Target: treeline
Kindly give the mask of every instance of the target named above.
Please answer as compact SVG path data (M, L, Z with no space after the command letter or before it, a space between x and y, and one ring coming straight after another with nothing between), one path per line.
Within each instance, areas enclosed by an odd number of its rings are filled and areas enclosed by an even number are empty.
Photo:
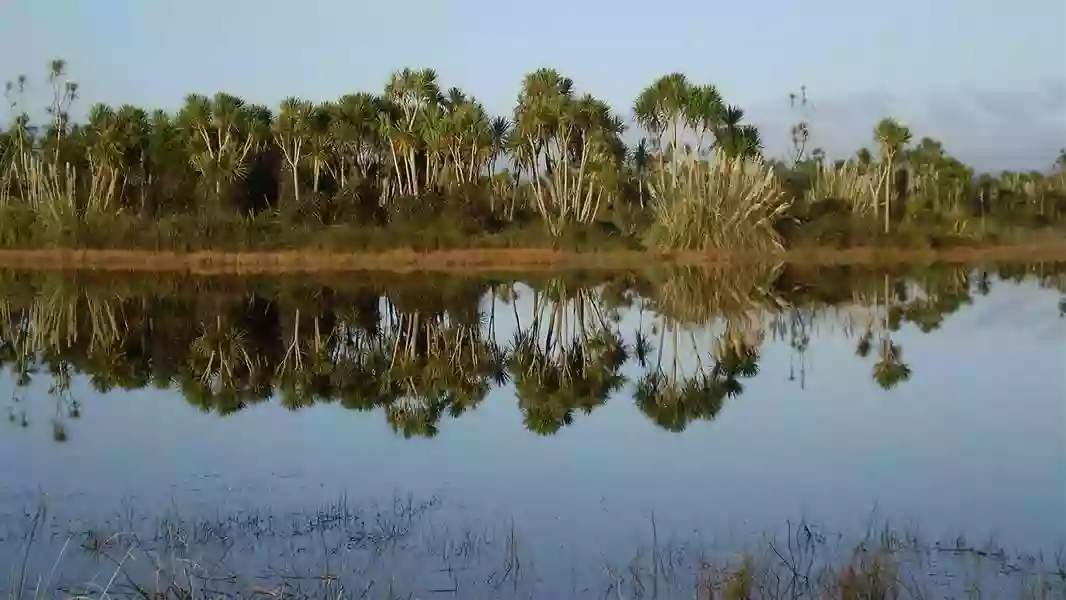
M334 286L291 278L243 281L229 278L143 280L101 275L9 274L0 277L0 372L16 384L7 417L16 426L30 426L22 397L34 379L45 378L56 406L55 437L66 440L68 426L86 407L72 382L79 373L100 393L114 389L173 388L202 410L225 415L274 398L293 410L319 403L335 403L355 411L381 411L399 435L432 436L442 421L476 409L492 388L513 383L517 405L530 431L550 435L606 403L611 394L625 389L639 410L664 429L680 431L696 420L713 420L725 403L737 400L760 369L760 354L767 343L788 344L799 366L787 375L803 385L807 349L833 330L851 338L857 357L842 367L869 370L872 381L886 390L904 384L912 374L896 332L905 327L934 332L955 312L989 292L998 280L1031 281L1066 294L1066 264L1038 265L1004 265L993 271L943 266L885 272L842 267L813 270L752 265L718 269L673 268L646 274L611 273L592 277L542 277L521 281L416 275L361 278L335 282Z
M91 106L86 123L73 123L69 116L78 98L78 85L68 79L64 60L49 66L47 122L34 124L27 115L34 86L23 76L6 84L10 120L0 134L0 245L8 247L53 246L193 248L445 246L537 246L567 244L632 247L778 249L792 243L855 244L892 234L927 233L926 242L1001 233L1005 225L1030 229L1056 223L1066 210L1066 153L1057 171L978 176L928 137L915 144L908 128L888 118L875 127L871 148L834 162L817 149L808 150L809 125L800 121L793 130L793 152L785 161L764 157L758 129L745 122L743 109L728 103L713 85L691 83L681 74L665 75L639 94L630 112L644 135L632 148L624 142L626 118L551 68L526 75L513 111L507 116L491 116L475 98L454 87L444 91L432 69L395 72L381 94L361 92L318 104L290 97L276 111L221 92L211 97L192 94L177 113L128 106Z

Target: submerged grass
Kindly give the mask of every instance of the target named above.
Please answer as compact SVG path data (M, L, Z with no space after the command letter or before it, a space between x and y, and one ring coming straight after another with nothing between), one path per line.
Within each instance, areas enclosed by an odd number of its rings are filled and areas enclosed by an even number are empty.
M947 542L926 542L916 534L882 526L855 538L828 533L805 522L792 523L743 551L662 537L652 516L650 548L639 548L627 563L617 555L568 564L562 547L550 543L537 550L518 534L514 521L490 527L468 521L454 529L436 518L443 508L438 498L423 502L397 497L383 505L355 506L345 498L306 512L277 512L267 509L184 517L173 507L157 518L128 509L93 526L49 519L43 504L4 536L10 548L0 547L13 562L6 600L58 598L280 598L422 598L444 594L464 598L682 598L744 600L812 599L981 598L1042 599L1066 595L1066 565L1061 554L1052 559L1011 553L991 543L975 546L961 538Z

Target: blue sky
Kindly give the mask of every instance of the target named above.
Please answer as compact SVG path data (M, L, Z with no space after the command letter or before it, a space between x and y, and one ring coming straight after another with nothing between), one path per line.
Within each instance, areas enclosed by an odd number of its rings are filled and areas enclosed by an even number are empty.
M23 72L34 77L42 94L44 67L51 57L64 56L83 91L82 109L96 101L176 108L187 93L225 90L271 106L289 94L322 101L356 90L380 90L391 71L405 66L437 68L444 88L455 84L480 98L493 113L510 111L523 73L548 65L573 78L579 90L601 96L625 116L637 91L661 74L680 70L696 81L716 83L728 101L742 105L761 128L771 154L783 151L789 125L788 92L805 83L814 102L811 118L816 142L834 156L865 144L875 121L889 112L912 125L917 136L930 135L943 139L951 151L983 168L1046 167L1066 140L1066 2L1059 0L899 0L890 4L835 0L785 0L729 4L704 0L615 1L543 0L536 2L474 0L387 2L328 0L157 0L0 0L0 76L6 79Z

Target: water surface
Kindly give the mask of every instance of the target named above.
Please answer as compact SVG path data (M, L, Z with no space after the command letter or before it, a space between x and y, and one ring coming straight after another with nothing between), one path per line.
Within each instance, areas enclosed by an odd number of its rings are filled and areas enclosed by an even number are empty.
M153 514L177 506L185 516L259 510L284 515L344 500L388 504L396 497L438 502L437 526L469 531L514 526L548 578L562 577L573 564L627 558L654 529L657 538L741 546L789 521L804 519L838 532L860 532L873 521L898 523L936 539L986 539L1027 551L1053 551L1066 543L1066 324L1062 316L1066 277L1062 264L903 268L892 271L766 267L509 278L350 275L337 280L201 278L180 280L49 274L5 274L0 309L4 366L0 387L8 422L0 429L0 511L12 532L44 492L52 515L85 523L104 521L123 511Z

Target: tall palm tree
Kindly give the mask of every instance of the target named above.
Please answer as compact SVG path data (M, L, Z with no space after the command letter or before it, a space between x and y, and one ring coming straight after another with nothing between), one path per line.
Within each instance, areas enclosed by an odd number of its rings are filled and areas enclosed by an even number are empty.
M221 202L223 186L243 180L248 175L250 156L268 138L271 116L265 108L247 105L241 98L223 93L218 93L212 98L194 94L188 96L185 104L178 116L190 153L190 162L205 183L213 188L215 202Z
M632 155L632 163L634 174L637 180L638 186L638 197L641 208L645 208L644 193L644 185L647 174L650 158L647 141L647 138L642 137L634 149Z
M670 154L675 178L677 176L675 160L678 156L678 141L685 123L689 104L693 95L692 88L683 74L672 73L659 78L641 92L634 103L633 112L637 123L654 138L658 161L659 188L664 189L667 185L665 155ZM670 143L664 147L664 138L670 133Z
M67 80L67 61L61 58L56 58L49 62L48 82L52 87L52 100L46 110L51 118L51 133L50 138L54 138L54 158L58 162L62 139L66 133L69 116L69 111L72 104L78 97L79 88L78 83Z
M868 148L861 148L856 155L857 160L860 166L866 167L872 164L873 160L871 152Z
M495 173L497 160L506 152L507 138L511 128L511 123L506 117L497 117L492 120L491 127L492 146L491 169L491 174Z
M148 173L148 147L150 136L150 126L148 114L142 109L129 105L122 105L116 114L117 124L124 144L123 161L123 182L119 197L126 198L127 185L140 191L138 196L140 212L144 213L148 201L146 188Z
M452 105L448 112L444 117L442 125L446 133L449 160L451 164L455 182L461 185L467 184L475 179L492 158L494 139L492 125L483 107L475 101L467 101L464 97L460 103Z
M436 73L433 69L412 70L404 69L393 74L385 89L385 97L397 107L400 113L400 118L391 120L390 132L396 137L396 144L402 148L401 153L407 174L408 192L412 195L419 195L418 176L416 170L416 155L420 147L418 131L421 119L430 105L440 105L441 94ZM398 173L400 168L396 165Z
M551 235L558 236L571 223L589 223L593 221L605 196L610 199L624 155L624 147L620 138L624 128L622 120L611 114L608 105L590 95L574 98L572 81L549 69L542 69L526 75L515 112L515 136L519 143L522 167L530 173L535 207Z
M331 160L333 153L333 142L330 125L331 116L334 112L331 103L324 103L313 107L308 124L308 158L311 164L312 176L312 190L317 195L320 190L321 175Z
M331 136L337 155L336 169L332 176L340 182L341 187L347 186L348 179L354 175L363 180L370 176L371 169L383 159L381 148L384 141L379 135L378 126L379 113L382 106L382 100L369 92L344 95L335 103L331 105L333 114L330 119Z
M563 111L574 98L573 81L553 69L542 68L525 76L514 113L515 133L522 143L528 147L529 161L527 165L534 177L534 183L539 185L540 161L544 160L544 171L549 178L553 175L555 163L552 156L547 153L547 146L558 133L559 119Z
M884 177L885 182L884 230L886 234L890 232L891 214L891 204L892 196L896 194L895 175L895 160L900 155L911 140L912 135L909 129L892 118L885 118L877 124L874 134L879 146L885 169Z
M282 101L279 113L273 124L272 130L274 143L278 146L291 172L294 198L297 206L300 205L299 167L306 158L306 149L309 144L313 107L311 103L294 97L290 97Z
M700 86L693 86L690 90L690 94L685 111L685 116L688 127L696 133L696 150L698 155L702 155L706 150L703 146L704 138L709 132L712 136L726 116L726 107L720 94L715 86L709 84Z

